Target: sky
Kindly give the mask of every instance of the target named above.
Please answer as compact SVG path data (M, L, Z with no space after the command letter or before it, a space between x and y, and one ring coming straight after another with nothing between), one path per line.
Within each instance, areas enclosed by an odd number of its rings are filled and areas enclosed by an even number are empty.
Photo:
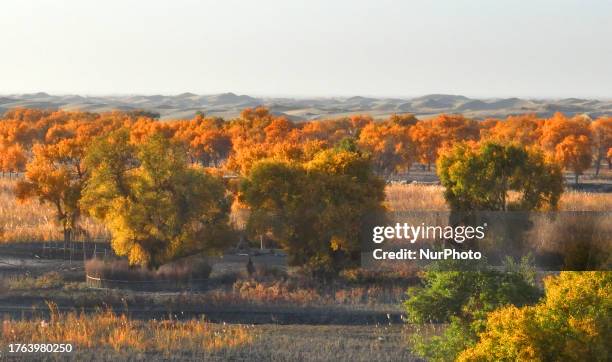
M0 4L0 94L39 92L91 95L129 94L178 94L184 92L203 94L230 92L255 96L351 96L408 97L434 93L457 94L485 98L515 96L537 98L581 97L612 99L612 0L418 0L260 0L254 1L128 0L3 0Z

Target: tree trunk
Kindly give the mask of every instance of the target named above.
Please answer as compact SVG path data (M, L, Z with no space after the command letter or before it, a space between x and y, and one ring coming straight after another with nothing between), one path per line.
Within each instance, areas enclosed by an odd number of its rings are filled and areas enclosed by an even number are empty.
M604 155L600 152L596 160L595 169L595 176L598 177L600 172L601 163L603 156Z
M71 229L64 229L64 243L66 244L70 243L71 239Z

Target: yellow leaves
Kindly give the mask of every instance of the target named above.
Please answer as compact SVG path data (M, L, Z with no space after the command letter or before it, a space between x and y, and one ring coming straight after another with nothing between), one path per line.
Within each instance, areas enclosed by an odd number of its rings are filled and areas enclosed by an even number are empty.
M601 332L598 330L596 321L592 317L582 318L577 318L572 316L568 320L568 324L570 328L576 330L578 333L583 334L590 338L598 336Z
M344 238L335 235L331 237L330 244L330 248L334 251L338 251L343 249L347 249L348 251L347 244L347 240Z
M139 243L134 243L131 247L126 254L117 254L120 255L128 255L128 260L131 265L149 265L151 261L151 257L150 253L146 252L144 248Z
M532 318L533 310L529 307L519 308L513 305L502 308L490 313L487 319L487 330L480 335L480 342L472 348L468 348L459 355L457 361L493 361L509 359L513 359L523 361L540 361L544 358L537 348L537 341L534 337L530 325L530 318Z
M534 306L521 307L509 306L495 311L489 314L485 332L481 333L479 343L459 354L459 361L515 360L582 360L605 361L609 359L607 345L610 339L610 319L609 312L612 307L612 272L562 272L557 276L551 276L545 279L546 294L543 301Z
M91 163L91 176L83 195L82 203L94 217L101 219L111 231L113 248L118 255L127 256L130 263L154 268L177 257L201 251L211 244L223 242L222 231L226 230L228 221L225 189L220 177L213 176L202 167L193 167L187 164L184 149L174 141L159 133L150 135L144 144L131 147L125 133L113 133L108 137L116 139L116 147L111 148L102 140L89 150L95 154L88 158ZM114 167L110 173L109 165Z

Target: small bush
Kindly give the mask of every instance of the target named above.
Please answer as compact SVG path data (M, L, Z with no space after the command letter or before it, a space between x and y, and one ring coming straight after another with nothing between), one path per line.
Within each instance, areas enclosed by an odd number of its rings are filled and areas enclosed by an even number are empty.
M418 282L418 280L416 268L405 268L397 270L381 271L375 271L359 268L349 269L341 271L339 275L342 280L352 284L367 284L404 286Z
M134 281L187 281L195 279L207 279L212 271L211 266L203 260L190 259L186 259L163 265L158 270L152 270L137 266L130 266L126 260L103 261L96 259L92 259L86 262L85 267L87 275L103 279L111 280Z
M10 277L6 282L8 289L13 290L20 290L43 289L53 289L61 287L63 284L63 279L61 275L57 272L49 272L38 277L26 276L28 275Z

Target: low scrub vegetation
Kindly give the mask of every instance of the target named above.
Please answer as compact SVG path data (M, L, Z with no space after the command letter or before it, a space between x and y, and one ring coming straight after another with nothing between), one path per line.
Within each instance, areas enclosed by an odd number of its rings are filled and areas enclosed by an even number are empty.
M409 289L404 303L407 319L414 331L409 339L411 347L416 354L429 360L440 361L456 361L528 360L532 361L583 360L604 361L609 360L610 320L610 310L612 306L612 272L562 272L557 275L549 275L544 280L544 294L535 284L535 272L529 259L525 258L519 263L509 263L504 271L491 268L484 264L478 266L444 262L431 265L423 275L423 286ZM440 326L432 323L445 323Z
M90 259L85 264L85 269L88 276L98 278L110 280L129 281L188 281L194 279L208 279L212 269L210 265L203 260L194 258L188 258L166 264L155 270L150 269L137 266L130 266L127 260L119 260L105 261L97 259Z
M57 241L63 238L61 231L52 218L53 210L47 205L41 205L33 200L26 203L17 203L12 189L16 183L16 179L0 178L0 243L43 241ZM413 184L404 185L398 184L392 184L386 186L386 205L390 211L448 211L449 209L444 199L442 186ZM559 209L565 211L609 211L612 204L612 193L594 193L566 190L561 196L559 203ZM87 232L90 238L96 240L110 240L109 231L100 223L90 218L83 218L80 223ZM244 213L244 209L232 210L232 217L238 219L247 219L242 215L237 215Z
M529 267L529 260L525 259L521 264L508 266L508 270L500 271L490 267L484 263L477 265L473 263L442 261L432 265L423 273L422 286L409 289L407 293L408 298L404 303L408 321L416 326L421 326L411 338L412 347L420 356L433 360L452 361L461 351L473 345L485 322L487 313L506 305L523 305L537 302L539 292L535 285L534 273ZM448 323L448 327L439 335L427 337L425 331L429 328L431 323Z
M386 187L386 203L388 208L392 211L449 211L450 209L446 203L444 197L444 187L435 185L430 185L410 184L406 185L398 184L391 184ZM612 193L595 193L567 190L561 196L559 202L559 210L564 211L610 211L612 203ZM513 193L510 193L510 198L514 197Z
M612 323L610 313L612 309L612 272L562 272L559 276L549 277L545 280L545 297L535 305L520 307L509 305L496 310L488 315L482 331L479 335L476 343L459 354L458 361L510 360L553 361L609 361L611 356L609 343L612 338Z
M60 287L64 285L64 281L62 275L57 272L49 272L37 277L35 277L28 275L14 275L2 280L3 284L10 290L31 290L52 289Z
M391 305L399 303L403 298L405 288L401 286L393 286L375 285L363 286L329 285L324 287L313 285L305 285L293 280L280 280L260 281L253 279L249 280L238 280L233 285L231 293L215 294L219 299L223 299L233 304L238 303L267 304L273 303L278 304L288 304L309 306L318 305Z
M171 320L156 320L142 321L134 320L123 314L117 314L109 310L89 314L73 312L64 313L59 312L55 304L49 303L50 317L19 321L5 318L0 329L0 342L5 346L11 343L20 343L24 341L31 343L72 343L75 350L94 348L101 353L106 349L111 351L123 353L154 352L163 353L167 356L178 354L183 355L197 355L204 351L238 347L252 343L256 336L250 328L243 326L214 325L203 320L194 319L185 321Z
M63 240L63 236L54 216L54 210L50 205L42 204L35 200L29 200L26 202L18 202L15 195L14 190L17 181L16 179L0 178L0 243L7 242L18 242L51 241ZM84 238L94 240L109 240L109 234L106 228L101 224L90 218L85 217L80 220L80 229L79 239Z

